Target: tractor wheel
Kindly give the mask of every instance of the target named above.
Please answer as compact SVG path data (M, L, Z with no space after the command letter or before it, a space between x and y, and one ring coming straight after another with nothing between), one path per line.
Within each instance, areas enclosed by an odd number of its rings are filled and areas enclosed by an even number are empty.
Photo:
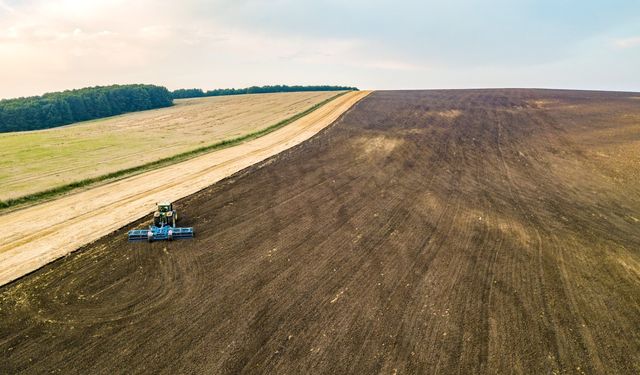
M160 225L160 217L154 217L154 226L159 227Z

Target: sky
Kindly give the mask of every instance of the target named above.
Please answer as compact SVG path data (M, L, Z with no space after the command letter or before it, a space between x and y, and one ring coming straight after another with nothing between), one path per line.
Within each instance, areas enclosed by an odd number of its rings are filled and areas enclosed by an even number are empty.
M331 84L357 86L362 89L411 89L501 87L535 87L640 91L640 0L394 0L183 0L179 1L153 0L0 0L0 98L37 95L47 92L98 85L137 83L153 83L172 89L196 87L206 89L273 84Z

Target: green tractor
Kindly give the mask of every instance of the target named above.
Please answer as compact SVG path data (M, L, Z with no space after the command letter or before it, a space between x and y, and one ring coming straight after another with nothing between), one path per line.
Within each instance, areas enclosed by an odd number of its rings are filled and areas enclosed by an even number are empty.
M154 219L153 224L147 229L137 229L129 231L128 236L129 241L169 241L181 239L191 239L195 236L194 228L190 227L176 227L176 223L178 219L178 215L171 202L157 202L157 209L154 215Z
M154 226L159 227L167 226L176 227L176 223L178 219L178 215L176 210L174 210L171 202L158 202L157 205L157 210L154 214Z

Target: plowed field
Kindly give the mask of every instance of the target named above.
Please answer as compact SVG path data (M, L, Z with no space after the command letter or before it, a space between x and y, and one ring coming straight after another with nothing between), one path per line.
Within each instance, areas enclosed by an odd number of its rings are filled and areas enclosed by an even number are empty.
M0 289L0 369L6 373L259 373L300 374L549 373L634 374L640 372L640 111L639 94L534 90L458 90L450 91L373 92L332 125L308 141L178 202L184 224L197 227L195 240L166 243L127 243L125 230L145 225L150 218L133 224Z

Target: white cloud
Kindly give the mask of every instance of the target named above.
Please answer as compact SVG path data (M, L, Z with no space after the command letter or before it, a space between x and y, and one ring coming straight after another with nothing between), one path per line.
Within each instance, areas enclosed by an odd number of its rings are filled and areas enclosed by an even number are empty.
M128 3L118 0L101 0L97 1L69 0L52 1L37 0L15 6L12 16L0 18L0 52L4 58L0 62L0 97L35 94L80 86L115 83L144 82L162 84L174 88L192 85L211 88L221 85L237 86L249 84L323 82L328 79L322 75L339 68L344 71L356 69L391 72L418 69L417 65L386 52L382 46L356 38L289 33L282 34L234 26L230 23L199 16L195 5L188 1L179 4L169 1L144 0ZM355 84L331 78L326 83Z
M11 14L15 12L13 8L6 4L4 1L0 0L0 15L2 12Z
M640 46L640 36L636 37L632 37L628 38L618 39L614 41L614 45L619 48L630 48Z

